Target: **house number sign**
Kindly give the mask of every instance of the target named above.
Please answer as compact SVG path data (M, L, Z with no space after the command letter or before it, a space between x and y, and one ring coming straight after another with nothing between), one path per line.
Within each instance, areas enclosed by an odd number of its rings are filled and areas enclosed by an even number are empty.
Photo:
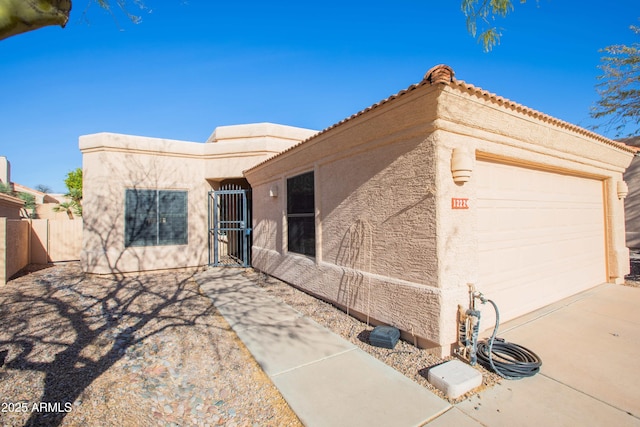
M469 209L468 198L452 198L452 209Z

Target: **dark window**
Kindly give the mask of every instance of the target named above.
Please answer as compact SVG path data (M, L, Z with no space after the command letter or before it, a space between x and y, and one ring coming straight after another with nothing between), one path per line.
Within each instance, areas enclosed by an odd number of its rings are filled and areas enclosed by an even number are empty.
M314 172L310 172L287 179L287 210L288 232L288 249L289 251L311 256L315 256L315 214L314 191Z
M147 190L127 189L125 197L125 246L187 245L188 228L187 223L187 191L157 190Z

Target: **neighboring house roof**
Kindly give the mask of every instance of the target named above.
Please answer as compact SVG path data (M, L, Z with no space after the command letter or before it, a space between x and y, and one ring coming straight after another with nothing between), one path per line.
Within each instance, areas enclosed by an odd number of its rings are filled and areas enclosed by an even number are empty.
M13 196L7 195L9 194L0 193L0 204L7 206L22 208L24 205L24 200L21 199Z
M354 114L306 139L284 151L256 165L248 170L252 170L273 159L278 157L287 152L314 139L328 131L344 124L408 93L424 85L446 84L453 88L471 93L502 106L551 124L555 126L567 129L584 135L628 152L637 152L635 148L631 147L565 121L553 117L472 85L460 80L455 79L453 69L447 65L441 63L427 71L422 81L407 88L369 107Z
M624 138L619 140L618 141L625 144L627 144L626 145L634 148L636 152L640 152L640 136L635 136L633 137Z
M17 183L12 183L14 191L19 192L25 193L32 194L35 198L36 203L40 204L49 203L60 203L60 201L66 197L61 194L54 194L44 193L34 189L30 188Z

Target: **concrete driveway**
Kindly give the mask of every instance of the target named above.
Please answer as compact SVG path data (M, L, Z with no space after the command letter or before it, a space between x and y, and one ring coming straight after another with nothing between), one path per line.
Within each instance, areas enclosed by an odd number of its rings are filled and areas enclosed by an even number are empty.
M465 425L508 426L640 426L640 288L606 284L575 296L502 325L498 336L531 349L541 357L543 364L540 373L534 377L515 381L504 381L499 385L459 404L430 423L429 426Z

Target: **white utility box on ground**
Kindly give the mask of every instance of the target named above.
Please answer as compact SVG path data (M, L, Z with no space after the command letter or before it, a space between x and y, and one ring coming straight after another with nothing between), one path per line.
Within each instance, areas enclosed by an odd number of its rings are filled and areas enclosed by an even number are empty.
M459 360L452 360L429 369L428 374L428 381L434 386L443 392L449 398L456 398L481 385L482 383L482 373Z

